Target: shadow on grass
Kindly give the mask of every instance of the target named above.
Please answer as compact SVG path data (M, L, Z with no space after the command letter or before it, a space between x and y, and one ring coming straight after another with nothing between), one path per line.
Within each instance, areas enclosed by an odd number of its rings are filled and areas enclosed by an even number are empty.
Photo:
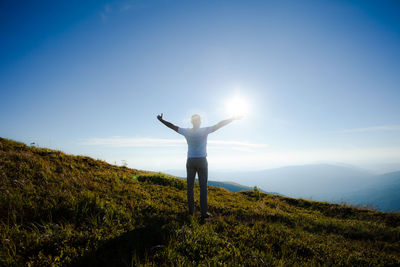
M77 259L71 266L136 266L152 260L154 254L159 251L164 249L168 242L171 236L171 232L189 221L186 214L177 214L176 219L178 219L171 224L171 220L167 221L165 217L153 217L146 220L147 224L143 227L127 232L115 238L106 241L96 250L88 253L82 257Z

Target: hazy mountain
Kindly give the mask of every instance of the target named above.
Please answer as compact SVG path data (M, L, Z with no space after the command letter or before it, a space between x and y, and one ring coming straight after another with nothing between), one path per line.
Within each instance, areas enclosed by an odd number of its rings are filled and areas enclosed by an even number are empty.
M258 171L236 172L227 172L209 171L209 180L230 181L251 187L256 186L260 187L262 190L270 192L278 192L284 195L295 197L311 198L314 199L324 198L324 200L330 199L344 192L348 192L363 188L373 183L373 175L364 170L349 166L344 166L324 164L311 164L313 165L292 166ZM171 174L185 176L185 172L170 171Z
M246 191L253 190L254 190L254 185L253 187L247 186L242 185L234 182L226 181L216 181L208 180L208 185L218 187L224 188L232 192ZM185 179L184 176L186 175L181 172L177 171L176 173L179 173L180 175L175 174L174 176L181 179ZM276 192L268 192L259 188L260 192L273 194L282 195ZM168 173L170 174L168 175L172 175L171 173L175 172L173 171ZM198 183L198 179L196 179L196 183Z
M352 167L323 164L312 164L314 165L291 166L254 172L244 173L240 173L241 177L246 177L246 181L241 182L245 185L256 185L265 190L278 192L289 196L316 199L327 200L344 192L364 187L373 183L373 175L366 171ZM231 181L238 182L236 177L232 176Z
M349 193L343 195L342 199L350 203L360 205L370 205L384 211L400 211L400 171L380 175L375 177L375 183L367 188L359 190Z
M400 172L395 172L382 175L375 175L367 171L352 166L325 164L309 164L311 165L292 166L258 171L236 172L226 172L210 171L209 175L209 179L220 181L230 181L251 187L256 186L267 192L277 192L284 195L292 197L334 202L346 202L359 205L371 205L381 210L390 211L400 209ZM185 171L169 171L169 173L177 175L185 176Z
M208 181L208 185L212 186L221 187L226 189L232 192L245 191L253 190L253 188L251 187L244 186L236 183L230 182L209 181ZM197 178L196 181L197 183Z
M221 187L226 189L232 192L234 192L254 190L254 187L245 186L237 183L232 182L228 182L212 181L208 180L208 185L217 187ZM268 192L259 188L260 192L272 194L283 195L276 192Z

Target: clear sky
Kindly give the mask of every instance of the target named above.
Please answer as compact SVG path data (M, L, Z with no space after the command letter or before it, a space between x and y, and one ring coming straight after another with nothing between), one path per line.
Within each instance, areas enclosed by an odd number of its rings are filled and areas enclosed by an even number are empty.
M217 170L256 170L288 165L326 162L350 164L381 172L400 169L400 1L120 1L2 1L0 6L0 136L41 146L59 149L72 154L81 154L119 164L124 160L133 168L152 170L184 169L187 148L183 137L157 122L156 115L164 112L164 118L181 127L190 127L190 116L194 113L202 114L205 127L230 116L224 103L239 93L250 106L244 119L232 123L209 136L208 156L210 167Z

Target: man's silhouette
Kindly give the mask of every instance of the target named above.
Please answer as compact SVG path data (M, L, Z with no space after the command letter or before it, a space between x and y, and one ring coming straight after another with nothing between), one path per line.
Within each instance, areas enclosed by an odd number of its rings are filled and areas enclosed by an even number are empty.
M195 176L197 171L200 188L200 196L201 218L204 219L210 217L210 215L207 211L207 190L208 172L207 151L206 153L207 135L213 132L237 119L241 117L234 117L222 121L211 127L200 128L201 118L198 114L194 114L191 118L191 122L194 128L183 128L176 126L169 122L163 119L163 114L157 116L158 119L165 125L175 131L185 136L188 146L187 161L186 165L187 175L187 195L189 211L189 214L194 215L194 190Z

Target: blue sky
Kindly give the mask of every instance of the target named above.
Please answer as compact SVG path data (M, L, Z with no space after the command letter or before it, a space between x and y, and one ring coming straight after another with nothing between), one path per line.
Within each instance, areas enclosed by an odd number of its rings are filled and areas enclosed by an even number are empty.
M164 118L182 127L190 127L190 116L194 113L202 114L204 125L212 125L229 116L224 107L227 100L239 92L252 108L242 121L237 121L209 136L208 160L211 168L221 170L263 169L288 165L326 162L350 164L380 172L400 169L400 10L399 1L25 1L1 1L0 6L0 136L16 140L62 150L68 153L87 155L119 164L125 159L130 167L151 170L184 169L186 150L184 138L157 122L156 115L164 112Z

